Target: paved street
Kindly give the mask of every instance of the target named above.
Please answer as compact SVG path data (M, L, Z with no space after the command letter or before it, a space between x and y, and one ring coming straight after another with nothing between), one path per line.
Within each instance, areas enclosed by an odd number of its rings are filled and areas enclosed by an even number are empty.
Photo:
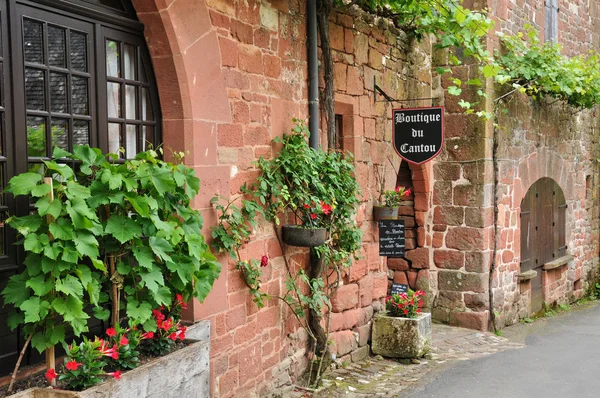
M404 364L378 357L374 357L327 374L324 385L313 397L347 397L352 398L381 397L434 398L469 397L535 398L540 397L599 397L600 390L600 303L596 302L575 307L570 311L538 320L530 324L519 324L503 330L503 336L434 324L432 354L430 359L422 360L417 364Z
M529 325L521 325L507 330L506 336L512 340L525 340L526 347L522 349L506 351L490 356L457 364L438 374L436 378L402 396L414 398L434 397L438 398L453 397L501 397L505 398L536 397L600 397L600 305L596 304L583 309L578 309L550 318L546 318Z

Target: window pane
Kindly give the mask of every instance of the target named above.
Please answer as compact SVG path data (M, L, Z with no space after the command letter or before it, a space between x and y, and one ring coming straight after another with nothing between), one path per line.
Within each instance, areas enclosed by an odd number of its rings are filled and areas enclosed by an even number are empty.
M52 119L51 124L51 132L53 148L58 147L65 150L69 150L68 141L68 121L63 119Z
M59 113L68 113L67 106L67 75L62 73L50 72L50 93L51 111Z
M107 76L120 77L119 49L119 44L114 41L106 40L106 48Z
M31 68L26 68L25 73L26 104L28 109L33 110L45 110L45 94L44 73L43 71Z
M116 118L121 117L120 94L120 87L119 83L107 82L107 97L108 117L112 117Z
M46 156L46 137L45 118L39 117L27 117L27 128L28 150L28 157L35 157Z
M59 67L66 68L66 58L65 54L66 52L65 29L53 26L48 26L48 51L49 65Z
M126 125L126 144L127 152L126 157L130 159L135 157L137 153L137 142L136 125Z
M87 121L75 120L73 123L73 145L89 145L89 124Z
M79 114L88 115L88 89L87 78L72 76L72 114Z
M124 79L136 80L136 48L129 44L124 44Z
M142 99L141 97L142 103L142 120L154 120L153 116L152 107L151 103L149 90L146 88L142 88Z
M43 50L43 27L41 23L28 19L24 19L23 23L24 51L25 62L33 62L42 64L44 63Z
M136 93L136 86L127 85L125 86L126 114L126 119L136 119L137 110Z
M77 32L71 31L70 35L71 69L83 72L87 72L87 45L86 41L87 35Z
M142 146L141 151L145 151L149 149L149 148L153 148L153 128L150 126L142 126Z
M118 154L121 146L121 125L114 123L108 123L108 149L110 153Z

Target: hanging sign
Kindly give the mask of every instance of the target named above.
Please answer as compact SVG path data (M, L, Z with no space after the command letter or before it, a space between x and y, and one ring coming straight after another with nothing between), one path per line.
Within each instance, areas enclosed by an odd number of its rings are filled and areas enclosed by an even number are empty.
M431 160L440 153L444 142L444 107L428 107L426 108L400 109L393 109L393 145L398 155L408 162L415 164L421 164Z
M379 256L396 257L404 257L405 251L405 225L404 220L382 220L378 222L379 226Z

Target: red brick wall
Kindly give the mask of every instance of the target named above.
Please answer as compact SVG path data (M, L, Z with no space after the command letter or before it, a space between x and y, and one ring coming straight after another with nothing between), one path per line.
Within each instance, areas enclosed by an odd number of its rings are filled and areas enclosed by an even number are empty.
M208 202L214 194L235 195L242 184L257 177L252 162L261 156L271 157L276 149L271 144L271 139L292 128L292 117L307 118L307 86L305 2L296 0L248 1L211 0L133 0L145 30L155 69L164 119L164 146L187 152L186 163L195 167L201 179L201 193L195 203L205 217L205 236L210 236L210 227L216 223L216 214ZM365 234L361 258L344 276L344 284L332 300L332 350L344 360L358 359L367 353L371 317L388 291L387 268L378 254L377 231L371 219L371 208L377 195L374 167L392 162L385 188L393 188L399 160L391 149L391 104L373 102L373 76L392 98L430 97L429 43L413 48L397 39L398 33L361 16L332 15L330 32L335 63L336 113L344 116L343 147L356 155L356 177L363 191L356 221ZM211 389L215 397L242 396L266 393L294 380L306 368L306 336L279 300L273 299L262 309L257 308L233 263L223 256L221 276L204 304L193 302L187 315L191 319L209 319L211 323ZM266 253L271 260L264 270L263 285L272 295L283 294L285 275L282 253L270 225L261 225L242 254L245 258L259 258ZM422 167L414 170L415 209L423 221L429 206L429 168ZM306 265L307 251L297 250L293 256L296 261Z

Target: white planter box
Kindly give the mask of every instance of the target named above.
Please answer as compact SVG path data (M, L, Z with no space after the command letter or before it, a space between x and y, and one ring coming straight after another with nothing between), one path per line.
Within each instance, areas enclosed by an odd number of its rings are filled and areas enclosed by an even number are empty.
M209 321L204 321L188 328L187 335L194 339L185 339L190 345L168 355L153 360L137 368L122 374L120 380L111 379L84 391L78 392L40 388L30 389L11 396L11 398L151 398L170 398L191 397L204 398L210 396L210 360Z
M392 317L378 313L374 318L372 332L372 350L374 354L392 358L419 358L428 353L430 349L430 345L432 337L431 320L431 314L427 313L423 313L416 318L408 318Z

